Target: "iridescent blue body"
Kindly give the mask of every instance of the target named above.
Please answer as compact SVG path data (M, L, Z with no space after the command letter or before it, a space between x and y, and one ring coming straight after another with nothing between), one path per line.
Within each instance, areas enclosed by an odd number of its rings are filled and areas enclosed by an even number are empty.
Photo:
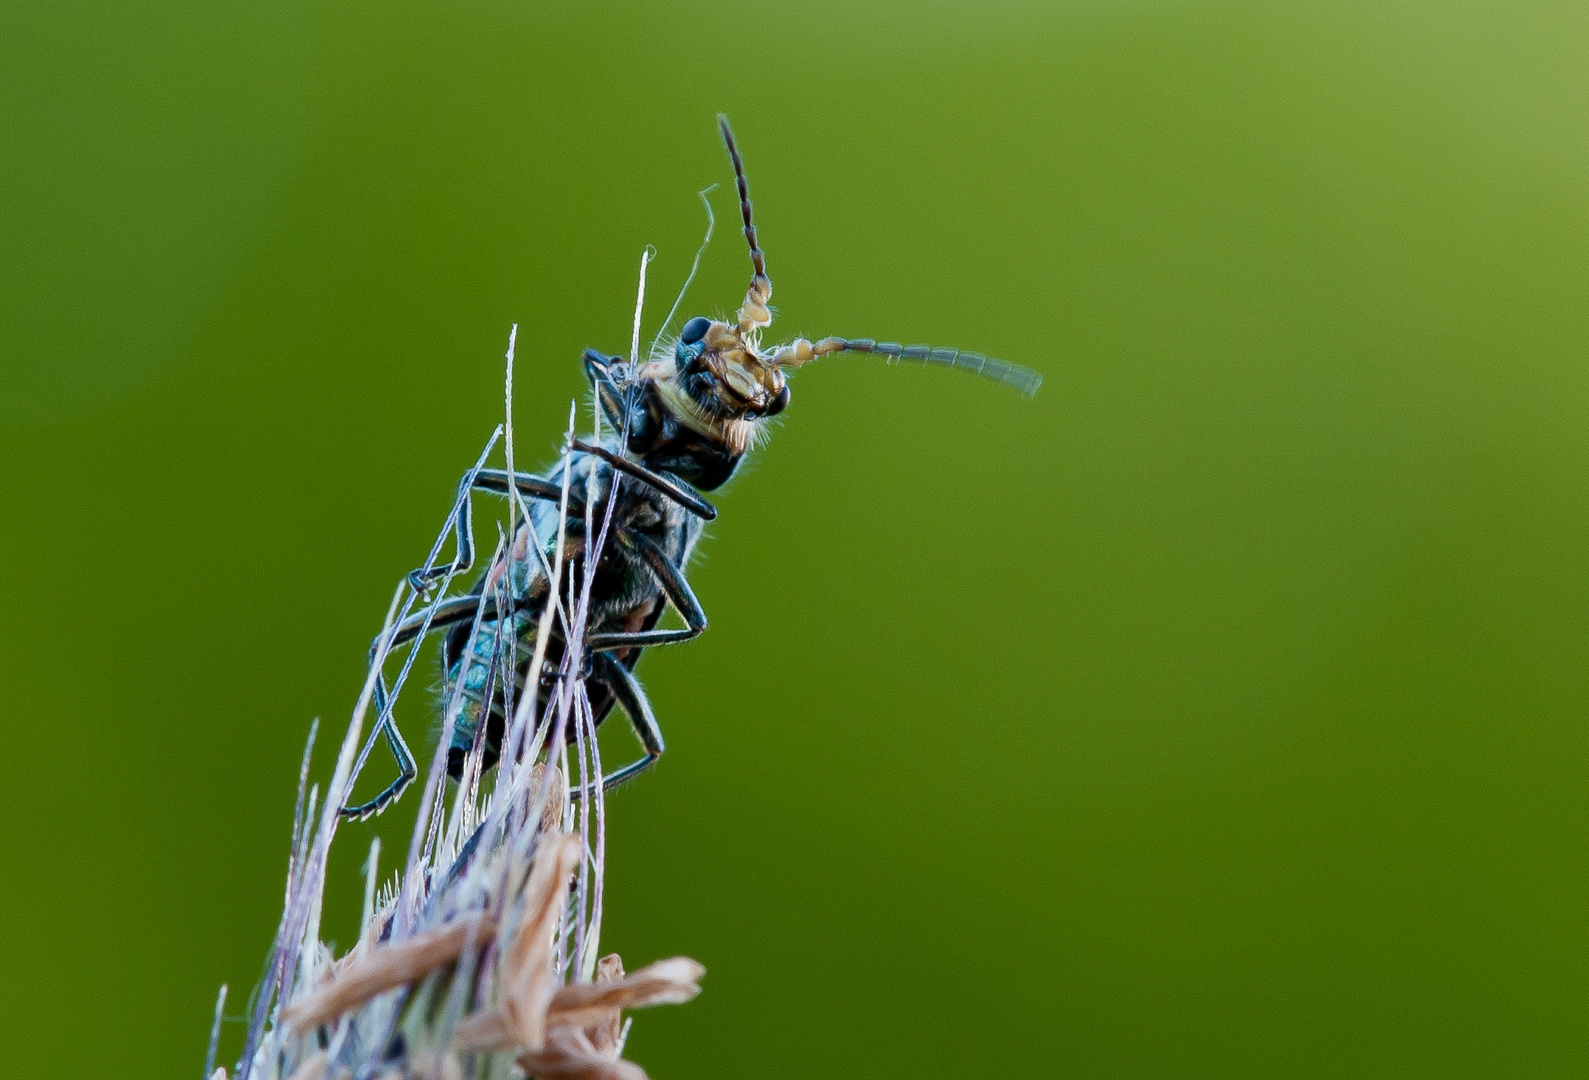
M502 670L509 647L516 655L514 701L525 692L535 639L548 592L542 562L529 547L538 541L547 565L555 564L559 506L542 500L528 503L530 523L521 523L508 562L516 605L509 617L484 619L470 649L470 623L457 623L444 641L445 699L450 696L462 672L461 702L449 755L449 769L457 776L483 722L483 766L489 769L496 762L505 725L502 689L490 673ZM621 544L609 542L603 549L591 582L587 634L640 632L654 629L666 603L665 593L643 558ZM702 532L702 520L646 484L623 477L612 519L653 542L676 568L684 569ZM614 470L598 457L578 451L570 455L571 492L582 502L594 466L593 528L600 532ZM564 557L569 566L567 581L580 590L585 576L586 519L571 510L566 526ZM555 619L538 685L537 717L544 708L567 643ZM610 687L591 684L595 722L602 722L617 699ZM642 647L611 649L611 658L632 672ZM497 583L488 570L467 595L475 597ZM562 466L537 476L549 485L562 486Z

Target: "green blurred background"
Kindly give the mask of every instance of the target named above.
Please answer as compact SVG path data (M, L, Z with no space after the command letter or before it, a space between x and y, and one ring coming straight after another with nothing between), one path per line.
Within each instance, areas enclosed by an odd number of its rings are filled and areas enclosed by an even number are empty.
M710 969L699 1001L638 1016L629 1051L657 1078L764 1076L1562 1076L1588 1073L1589 369L1589 8L1580 3L1128 2L930 4L126 3L13 0L0 11L0 541L7 570L0 642L5 750L0 1058L10 1076L198 1077L215 986L228 981L239 1014L279 913L296 760L312 716L340 733L394 581L422 559L458 479L499 416L501 352L519 322L518 460L545 461L580 384L579 350L627 348L638 253L653 242L651 328L681 282L704 223L694 192L715 180L719 229L684 314L733 310L748 278L713 116L726 109L742 141L782 317L774 329L963 345L1041 368L1048 380L1035 402L960 374L837 357L799 373L786 423L731 489L692 574L712 631L641 665L671 747L656 773L612 801L608 942L634 964L686 952ZM329 928L350 940L368 824L343 831ZM413 802L372 826L400 846ZM420 739L432 723L417 689L403 719Z

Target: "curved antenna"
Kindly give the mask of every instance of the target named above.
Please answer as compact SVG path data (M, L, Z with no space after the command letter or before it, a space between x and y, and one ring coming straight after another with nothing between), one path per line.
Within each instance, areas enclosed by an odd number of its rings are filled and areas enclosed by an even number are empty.
M759 245L752 215L752 206L742 159L725 113L718 115L719 127L734 168L745 237L749 246L753 269L753 276L744 302L737 313L737 323L742 334L747 334L756 329L771 324L771 314L767 307L772 294L772 287L766 272L765 257Z
M796 368L821 356L839 352L857 352L881 354L891 362L905 361L964 369L1008 386L1029 397L1035 395L1043 380L1043 375L1031 369L977 353L957 349L916 345L905 346L891 342L878 342L871 339L849 339L829 337L815 343L802 338L773 350L765 359L767 363L781 367Z

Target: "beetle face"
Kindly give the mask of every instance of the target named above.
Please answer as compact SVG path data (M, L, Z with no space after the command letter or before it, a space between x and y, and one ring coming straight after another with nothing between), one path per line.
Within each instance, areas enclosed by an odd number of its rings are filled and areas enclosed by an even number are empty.
M627 361L587 350L583 359L585 373L599 402L604 419L614 432L628 427L628 450L644 461L661 454L653 463L697 482L722 483L755 440L761 419L782 411L791 397L784 374L744 346L732 327L703 318L688 322L671 358L660 355L633 368Z
M738 326L697 316L686 323L675 346L674 373L680 388L702 412L716 419L753 421L782 412L791 396L786 379L779 369L762 358L753 343L747 341Z

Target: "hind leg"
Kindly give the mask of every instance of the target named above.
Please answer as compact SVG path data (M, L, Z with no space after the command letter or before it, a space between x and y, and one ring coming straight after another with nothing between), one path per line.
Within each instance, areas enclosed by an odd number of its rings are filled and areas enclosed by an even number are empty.
M373 732L361 755L360 762L367 756L377 734L384 734L399 769L399 776L372 799L362 804L342 806L338 813L345 820L362 820L380 813L398 798L417 777L417 763L401 733L390 710L383 679L377 676L374 701L380 717L377 730Z
M340 807L339 813L344 819L361 820L379 813L396 800L417 777L417 762L396 724L384 678L377 674L373 700L379 719L359 755L353 773L357 778L377 738L384 735L399 768L399 776L372 799L364 803ZM389 649L413 640L426 628L437 629L472 619L479 606L479 597L465 596L442 602L432 610L415 614L398 626L389 645ZM370 662L374 663L381 647L379 637L370 649Z
M594 657L592 678L611 690L620 706L629 718L632 726L644 749L645 757L615 770L602 778L603 791L624 783L654 765L665 750L663 737L644 690L628 669L605 653L595 653Z

